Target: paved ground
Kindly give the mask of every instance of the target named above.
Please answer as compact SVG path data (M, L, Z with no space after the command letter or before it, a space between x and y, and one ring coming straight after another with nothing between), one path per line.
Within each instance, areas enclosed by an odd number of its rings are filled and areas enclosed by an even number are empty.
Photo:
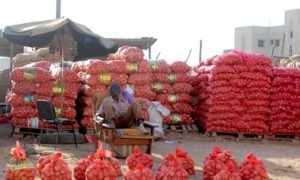
M178 145L183 149L189 152L190 156L194 159L197 171L195 176L191 176L190 179L201 179L202 175L202 162L205 156L210 153L216 144L220 144L223 149L231 148L234 158L241 162L248 152L252 152L263 160L270 175L271 179L282 180L293 180L300 179L300 144L297 144L289 142L257 142L226 140L215 140L199 134L194 135L170 134L164 140L158 141L153 143L153 151L152 155L154 159L154 170L156 170L162 160L163 156L172 151L173 151L174 147ZM5 173L4 172L6 163L10 157L9 154L11 148L19 137L9 137L10 127L6 124L0 124L0 173ZM80 158L85 157L92 151L94 151L94 145L86 143L88 144L81 144L77 150L74 145L58 145L57 150L63 151L64 160L66 160L70 167L73 167ZM20 138L21 143L25 144L30 160L35 163L41 154L53 153L55 150L53 145L43 145L39 148L31 137ZM122 165L122 169L125 173L127 170L124 159L120 159ZM4 179L4 175L0 174L0 179Z

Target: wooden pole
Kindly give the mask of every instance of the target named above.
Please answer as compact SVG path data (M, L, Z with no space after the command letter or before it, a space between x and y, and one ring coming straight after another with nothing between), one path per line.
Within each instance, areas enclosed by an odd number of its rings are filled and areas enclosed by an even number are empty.
M199 53L199 63L201 63L202 59L202 40L200 40Z

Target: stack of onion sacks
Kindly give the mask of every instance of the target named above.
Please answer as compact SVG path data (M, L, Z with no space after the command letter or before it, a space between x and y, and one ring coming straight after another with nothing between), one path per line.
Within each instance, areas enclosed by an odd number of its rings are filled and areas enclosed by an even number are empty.
M18 140L16 143L16 147L12 148L10 153L14 157L7 163L6 168L6 173L5 175L7 180L16 180L23 179L30 180L34 180L35 176L35 169L31 163L27 158L25 153Z

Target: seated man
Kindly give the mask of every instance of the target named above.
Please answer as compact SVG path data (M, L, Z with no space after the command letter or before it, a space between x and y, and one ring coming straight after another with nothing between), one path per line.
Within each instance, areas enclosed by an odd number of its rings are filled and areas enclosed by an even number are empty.
M138 126L138 129L144 133L148 132L145 128L143 124L144 119L143 118L141 111L141 107L139 103L137 102L131 102L131 97L127 92L123 93L121 92L119 83L112 83L110 86L110 96L104 98L96 114L96 116L98 116L102 117L107 121L115 126L115 128L131 128L137 126ZM131 104L129 102L130 100Z

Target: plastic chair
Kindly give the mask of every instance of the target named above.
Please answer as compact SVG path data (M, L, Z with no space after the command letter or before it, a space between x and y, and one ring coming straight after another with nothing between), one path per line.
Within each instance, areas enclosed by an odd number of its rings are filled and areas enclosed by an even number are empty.
M37 107L39 116L43 119L42 128L40 132L40 137L38 143L40 147L40 143L42 135L44 128L44 124L46 123L51 124L55 126L57 132L56 143L57 145L57 141L58 139L60 143L61 142L59 132L59 128L60 126L63 131L63 129L62 125L70 125L72 126L72 130L76 147L77 149L77 141L74 128L74 124L76 124L76 121L74 120L69 120L65 118L57 118L56 115L53 104L50 101L46 100L38 100L37 103Z

